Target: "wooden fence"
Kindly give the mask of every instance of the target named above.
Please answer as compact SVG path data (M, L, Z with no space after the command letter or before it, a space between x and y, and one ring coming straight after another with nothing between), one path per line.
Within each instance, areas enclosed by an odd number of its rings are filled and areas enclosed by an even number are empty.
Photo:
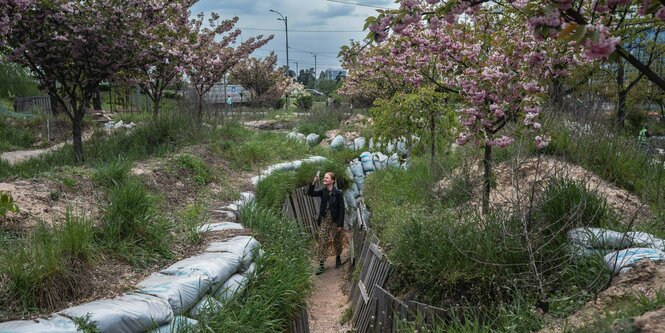
M15 112L22 113L30 113L37 112L49 115L51 115L51 104L49 96L37 96L33 97L16 97L14 100L14 106Z
M317 220L318 208L320 205L320 197L311 197L306 194L308 187L302 187L294 190L291 194L287 194L285 200L282 210L285 216L289 217L304 224L311 236L315 235L318 230Z
M308 315L307 308L303 308L303 309L294 319L291 325L288 330L288 333L308 333L310 332L309 328Z

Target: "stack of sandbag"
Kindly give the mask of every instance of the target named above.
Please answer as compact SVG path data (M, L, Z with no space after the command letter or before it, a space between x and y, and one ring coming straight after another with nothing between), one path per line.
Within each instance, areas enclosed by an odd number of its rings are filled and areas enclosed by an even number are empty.
M304 163L319 163L328 160L324 157L320 156L312 156L302 160L298 160L290 162L285 162L272 165L261 171L260 175L252 177L251 180L252 183L255 187L259 181L269 176L272 172L279 171L295 170L299 168Z
M306 139L308 146L312 147L318 144L320 136L319 135L314 133L309 133L311 134L307 135Z
M599 255L603 257L607 267L615 273L622 273L627 271L638 262L645 259L656 261L661 261L665 259L665 253L664 251L665 241L647 233L641 232L629 232L623 233L611 230L599 228L576 228L568 231L567 235L570 240L570 248L573 256L588 256Z

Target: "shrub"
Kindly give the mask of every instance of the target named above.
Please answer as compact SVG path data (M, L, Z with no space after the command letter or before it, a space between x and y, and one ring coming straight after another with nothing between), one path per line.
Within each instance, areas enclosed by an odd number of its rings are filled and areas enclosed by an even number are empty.
M301 95L297 97L296 101L296 105L299 109L304 110L308 110L312 108L313 104L313 97L310 95Z
M544 220L544 225L551 229L551 235L562 233L564 234L570 229L583 226L588 227L606 227L612 222L614 222L614 218L608 208L605 200L599 197L597 193L589 191L584 183L563 178L558 178L549 181L543 195L541 207L542 216Z
M96 248L94 241L94 227L92 222L81 216L75 215L68 210L63 225L53 227L42 224L24 240L14 243L2 258L2 271L8 280L7 285L8 291L7 298L0 300L6 306L20 306L24 309L52 309L65 303L86 296L92 291L89 273L89 268L95 258Z
M181 226L185 240L187 243L195 245L200 244L203 240L203 234L198 231L198 227L207 219L207 207L201 202L196 200L196 202L188 204L180 213Z
M274 100L271 105L272 107L273 108L277 110L284 108L284 106L286 103L286 98L281 98Z
M18 207L15 203L13 198L10 193L1 192L0 190L0 217L4 217L5 216L7 212L18 212L19 208Z

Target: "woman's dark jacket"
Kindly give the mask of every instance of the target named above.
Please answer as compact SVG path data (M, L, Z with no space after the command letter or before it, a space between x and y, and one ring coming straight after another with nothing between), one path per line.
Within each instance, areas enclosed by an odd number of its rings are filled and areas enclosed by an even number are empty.
M344 219L345 209L343 193L335 187L333 187L332 192L329 192L326 187L316 190L314 185L310 184L307 194L314 197L321 197L321 201L317 223L320 224L328 206L330 203L330 210L332 219L338 227L344 227Z

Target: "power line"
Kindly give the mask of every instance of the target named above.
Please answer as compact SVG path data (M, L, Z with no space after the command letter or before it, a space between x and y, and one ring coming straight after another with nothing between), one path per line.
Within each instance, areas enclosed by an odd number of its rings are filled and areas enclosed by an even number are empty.
M289 32L310 33L363 33L366 31L358 30L295 30L289 29ZM238 29L244 30L263 31L280 32L284 30L282 29L277 29L259 28L255 28L239 27Z
M351 2L336 0L325 0L329 2L334 2L343 4L359 6L366 7L381 9L392 9L385 7L377 6L366 4Z

